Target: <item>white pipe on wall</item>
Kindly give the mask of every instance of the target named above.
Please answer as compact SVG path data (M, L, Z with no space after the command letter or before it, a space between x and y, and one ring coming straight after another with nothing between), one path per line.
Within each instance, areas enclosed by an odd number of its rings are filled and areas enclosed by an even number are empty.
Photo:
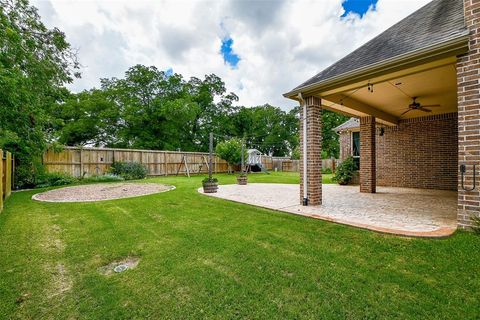
M302 93L298 93L298 97L301 102L303 106L303 120L302 118L303 124L303 205L306 206L308 205L307 174L307 107L304 99L303 98Z

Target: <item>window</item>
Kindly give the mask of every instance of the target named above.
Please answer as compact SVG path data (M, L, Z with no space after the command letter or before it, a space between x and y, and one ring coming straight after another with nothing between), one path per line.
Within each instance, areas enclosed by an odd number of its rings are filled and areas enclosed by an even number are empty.
M352 156L356 165L357 169L361 168L360 167L360 132L352 132Z

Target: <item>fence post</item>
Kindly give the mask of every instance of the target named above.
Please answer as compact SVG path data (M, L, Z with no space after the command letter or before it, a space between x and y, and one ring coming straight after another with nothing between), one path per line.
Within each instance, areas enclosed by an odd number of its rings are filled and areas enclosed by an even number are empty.
M80 177L81 179L84 175L84 171L83 158L83 150L81 147L80 152Z
M3 166L4 162L3 157L3 152L0 148L0 159L1 157L0 166L0 211L4 210L3 209Z
M163 152L164 158L164 168L165 176L168 176L168 170L167 161L167 157L166 152Z
M15 187L15 174L14 176L15 170L15 158L13 154L12 153L12 158L11 169L12 167L11 174L11 187L13 191L15 189L14 185Z

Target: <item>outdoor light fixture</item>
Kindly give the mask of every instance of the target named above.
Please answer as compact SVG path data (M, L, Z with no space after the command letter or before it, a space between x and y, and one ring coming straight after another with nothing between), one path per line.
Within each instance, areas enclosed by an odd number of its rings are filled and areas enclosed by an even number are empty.
M373 93L373 84L368 83L367 87L369 92Z
M383 136L385 132L385 130L382 126L379 131L379 136Z

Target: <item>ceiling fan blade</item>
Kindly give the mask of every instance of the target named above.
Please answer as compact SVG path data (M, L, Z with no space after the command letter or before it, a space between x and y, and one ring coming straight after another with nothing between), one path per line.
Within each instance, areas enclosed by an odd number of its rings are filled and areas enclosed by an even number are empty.
M436 107L441 107L441 105L437 105L439 104L435 105L423 105L420 107L429 107L427 108Z
M423 107L418 108L418 110L420 110L424 112L432 112L432 110L427 109L422 106Z
M402 116L409 112L413 110L414 109L408 109L402 113L401 114L400 116Z

